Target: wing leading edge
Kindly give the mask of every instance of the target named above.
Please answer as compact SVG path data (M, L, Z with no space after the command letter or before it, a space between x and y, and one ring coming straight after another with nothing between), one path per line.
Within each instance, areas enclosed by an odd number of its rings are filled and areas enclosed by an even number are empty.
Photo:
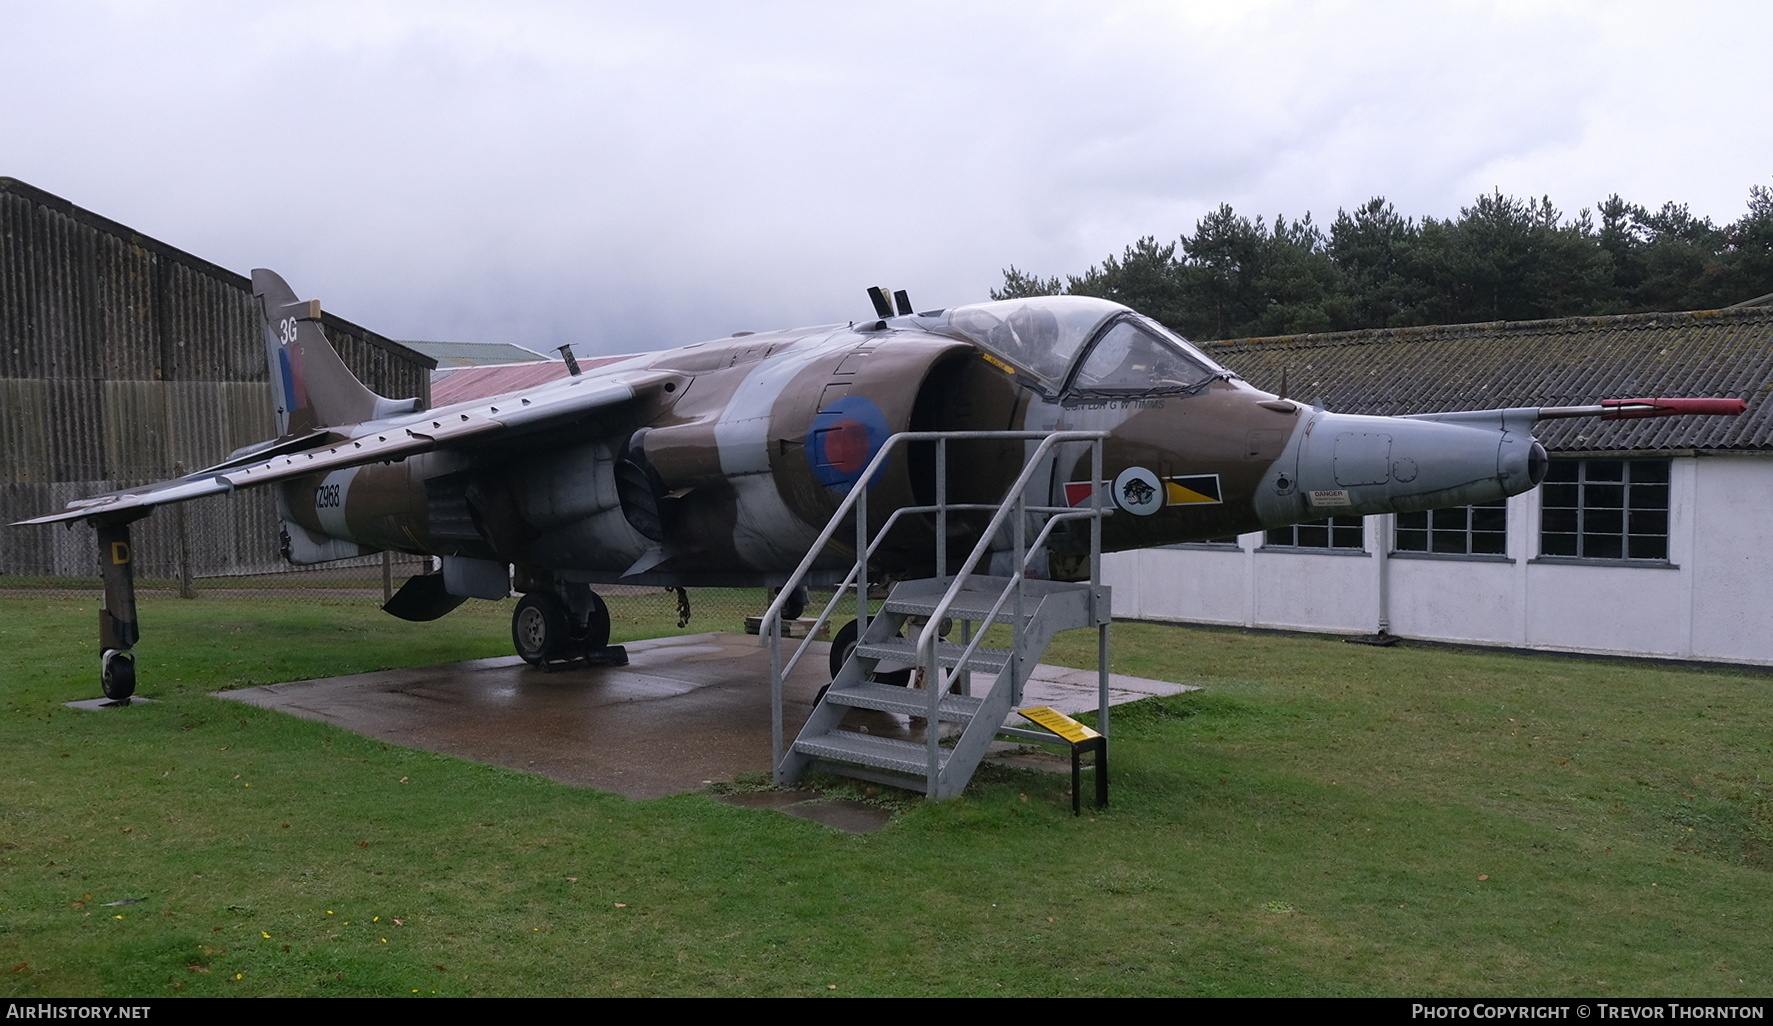
M347 368L321 330L318 300L299 301L287 283L271 270L256 269L251 280L261 309L271 389L280 437L234 453L227 461L183 477L73 501L63 511L17 522L17 526L95 519L125 524L163 505L313 474L405 458L415 454L495 441L507 435L547 429L629 401L682 375L643 369L584 376L428 411L417 411L418 401L387 399L366 388Z
M596 377L587 375L536 389L346 428L320 436L313 447L242 464L234 460L177 479L73 501L63 511L17 522L16 526L105 518L134 519L158 506L333 470L402 459L414 454L497 440L507 435L547 429L632 400L682 375L663 371L639 370ZM352 432L340 441L338 434Z

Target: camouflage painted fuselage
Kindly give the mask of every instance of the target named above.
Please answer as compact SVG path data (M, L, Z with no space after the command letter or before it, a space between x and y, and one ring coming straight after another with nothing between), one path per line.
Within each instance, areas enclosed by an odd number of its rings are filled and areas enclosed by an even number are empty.
M1103 301L1068 297L989 304L870 322L739 336L626 359L586 373L587 379L641 375L645 382L632 398L547 429L283 483L292 558L328 558L383 548L517 565L520 582L552 572L578 580L673 585L778 584L799 561L869 460L896 431L1106 429L1104 481L1118 512L1103 526L1104 547L1112 551L1219 537L1321 517L1485 501L1532 487L1532 436L1507 424L1458 424L1331 414L1259 391L1136 313ZM950 497L955 502L996 502L1022 465L1022 443L952 442L948 465ZM891 508L933 501L935 467L930 445L896 454L868 493L878 523ZM897 530L876 556L880 570L895 575L927 571L934 556L931 521L915 520ZM1044 502L1081 505L1091 493L1087 448L1079 444L1042 467ZM1077 573L1078 540L1061 534L1052 548L1054 575ZM977 522L959 517L953 529L964 536ZM572 378L530 391L573 387ZM450 407L421 416L448 419Z

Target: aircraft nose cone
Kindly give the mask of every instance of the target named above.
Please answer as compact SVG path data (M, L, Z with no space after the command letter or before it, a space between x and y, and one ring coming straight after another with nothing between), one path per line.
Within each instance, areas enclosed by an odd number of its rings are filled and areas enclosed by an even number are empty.
M1487 502L1526 490L1545 478L1549 464L1543 446L1524 433L1512 434L1503 427L1319 412L1306 425L1294 456L1275 471L1293 470L1297 493L1277 476L1270 491L1258 496L1259 512L1265 523L1280 524L1329 515L1361 515L1422 510Z

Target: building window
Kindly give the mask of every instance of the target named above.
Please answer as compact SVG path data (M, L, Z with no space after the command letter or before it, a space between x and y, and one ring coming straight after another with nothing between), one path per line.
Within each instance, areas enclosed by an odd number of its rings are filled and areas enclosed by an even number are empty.
M1296 524L1289 527L1267 530L1266 545L1273 546L1324 549L1340 549L1359 550L1363 548L1363 518L1356 516L1337 516L1320 520Z
M1394 551L1462 555L1506 555L1506 500L1475 505L1396 514Z
M1553 461L1542 487L1541 555L1547 556L1604 559L1664 560L1668 559L1669 460L1584 460Z

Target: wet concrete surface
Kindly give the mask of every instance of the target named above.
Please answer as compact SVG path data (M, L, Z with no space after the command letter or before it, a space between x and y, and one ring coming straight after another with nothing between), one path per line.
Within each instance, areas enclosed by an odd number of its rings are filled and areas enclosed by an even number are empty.
M750 635L712 633L626 643L629 666L543 672L513 656L257 687L221 693L218 697L283 711L398 744L519 770L643 799L700 790L714 782L771 772L770 653ZM1047 705L1072 713L1096 709L1096 673L1042 665L1025 688L1025 705ZM785 728L790 739L807 717L819 688L828 682L826 642L784 643L784 658L800 643L811 647L784 687ZM856 710L845 726L891 737L920 738L920 724L885 713ZM1191 689L1185 686L1114 675L1110 683L1115 703ZM789 814L815 816L807 798L780 803Z
M847 799L827 798L813 791L762 791L715 796L717 800L725 804L747 808L772 810L820 823L828 827L850 833L872 833L884 827L891 820L892 810L886 807Z
M68 708L90 711L100 711L116 709L126 709L133 705L141 705L152 704L157 700L139 696L135 696L129 699L116 701L105 698L99 698L63 703Z

